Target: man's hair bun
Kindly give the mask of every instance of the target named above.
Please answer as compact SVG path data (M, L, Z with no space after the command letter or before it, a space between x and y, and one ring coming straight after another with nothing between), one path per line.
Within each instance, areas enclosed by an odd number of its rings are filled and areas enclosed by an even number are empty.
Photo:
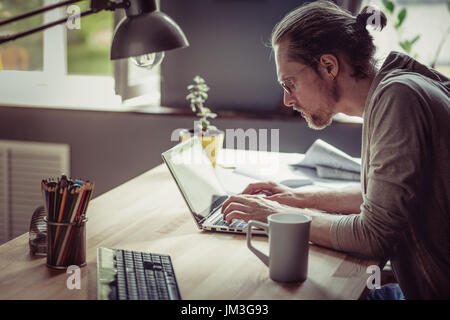
M375 29L379 29L380 31L385 27L387 23L387 19L385 14L377 7L372 5L366 5L356 17L356 25L360 28L364 29L368 26L372 26Z

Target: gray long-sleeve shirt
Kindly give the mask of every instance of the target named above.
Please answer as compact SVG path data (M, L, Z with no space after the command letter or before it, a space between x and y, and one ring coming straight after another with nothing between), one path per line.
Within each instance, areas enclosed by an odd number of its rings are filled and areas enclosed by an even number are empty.
M450 79L401 53L391 52L373 81L365 104L362 144L362 173L361 178L363 201L360 214L344 216L333 223L330 230L332 242L335 249L377 259L390 259L393 270L406 299L450 299L450 293Z

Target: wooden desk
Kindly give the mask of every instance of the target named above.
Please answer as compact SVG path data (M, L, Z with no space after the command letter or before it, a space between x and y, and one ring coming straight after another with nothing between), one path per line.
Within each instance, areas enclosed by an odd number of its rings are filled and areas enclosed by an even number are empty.
M169 254L172 258L181 293L183 299L358 299L365 288L368 275L365 268L375 262L358 259L342 253L312 245L310 246L308 279L304 283L288 284L278 283L270 280L267 267L246 247L245 235L200 232L197 228L170 174L163 164L92 200L88 209L86 267L81 268L81 289L69 290L65 284L70 274L45 267L46 257L33 257L29 255L28 234L23 235L0 246L0 299L96 299L97 289L96 249L100 247L119 248ZM267 252L267 236L254 237L254 245Z

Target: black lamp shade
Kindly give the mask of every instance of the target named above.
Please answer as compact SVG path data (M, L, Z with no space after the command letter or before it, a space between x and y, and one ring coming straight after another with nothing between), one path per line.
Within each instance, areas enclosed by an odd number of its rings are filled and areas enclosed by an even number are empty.
M111 59L113 60L132 57L150 53L170 50L178 48L184 48L190 45L180 27L167 15L159 11L154 11L139 15L126 17L119 23L115 30L111 48Z

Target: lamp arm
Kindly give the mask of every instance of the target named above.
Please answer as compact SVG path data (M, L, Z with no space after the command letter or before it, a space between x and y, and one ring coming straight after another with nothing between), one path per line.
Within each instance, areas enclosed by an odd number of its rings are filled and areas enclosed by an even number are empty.
M32 11L17 16L9 19L7 19L0 21L0 26L4 25L33 16L47 11L51 10L74 3L82 1L83 0L69 0L51 5Z
M118 8L125 8L130 5L128 0L121 1L99 0L91 0L91 9L80 13L80 18L88 15L96 13L103 10L110 10L112 11ZM49 28L66 22L69 19L66 17L44 25L19 33L13 35L5 36L0 36L0 45L7 42L12 41ZM21 15L4 21L0 21L0 26L24 19L40 13L73 3L83 1L81 0L70 0L52 5L27 13Z
M0 45L3 43L11 41L27 36L31 34L36 33L54 26L65 23L69 20L66 16L65 18L60 19L50 23L19 33L14 34L14 35L3 37L0 36ZM81 17L96 13L98 12L91 9L80 13L80 17Z

